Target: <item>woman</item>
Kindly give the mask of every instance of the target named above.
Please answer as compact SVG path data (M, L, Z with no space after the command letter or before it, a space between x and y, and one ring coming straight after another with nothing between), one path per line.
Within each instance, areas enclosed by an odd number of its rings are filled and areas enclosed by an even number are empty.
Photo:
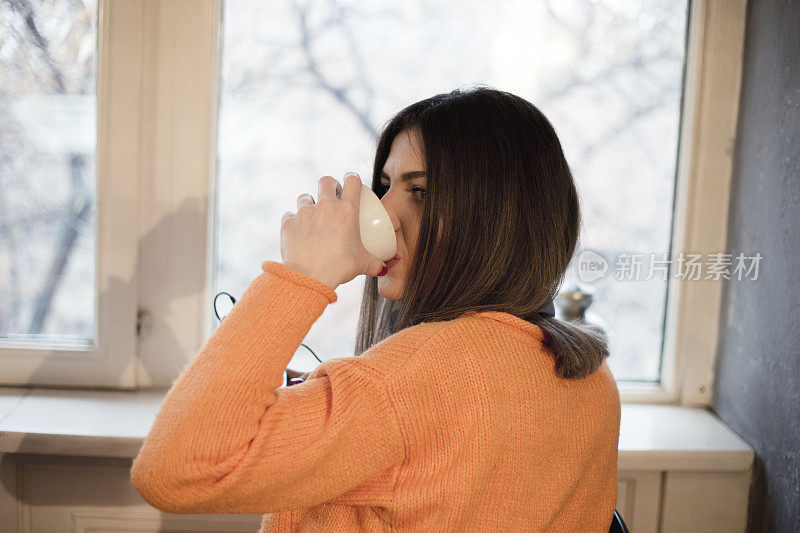
M385 126L378 143L371 185L389 213L397 235L397 256L386 266L362 247L357 226L361 178L346 175L340 199L336 197L338 182L328 175L320 179L317 203L310 195L299 196L297 214L288 213L282 218L281 262L263 261L262 271L171 389L132 468L132 482L148 502L165 511L191 513L265 513L260 531L608 531L615 506L620 406L617 387L605 359L608 353L605 337L593 328L559 321L541 310L552 300L576 248L580 225L578 194L554 129L534 104L507 92L481 86L433 96L405 108ZM337 357L323 362L299 385L282 387L282 372L314 322L336 298L335 287L366 273L355 357Z

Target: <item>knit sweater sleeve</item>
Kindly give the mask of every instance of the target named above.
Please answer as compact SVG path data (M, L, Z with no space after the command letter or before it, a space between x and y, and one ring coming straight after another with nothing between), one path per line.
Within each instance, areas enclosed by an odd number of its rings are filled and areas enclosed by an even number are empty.
M283 372L303 339L329 303L337 301L336 293L323 283L275 261L262 262L263 273L255 278L199 352L168 391L147 437L131 467L131 481L145 500L158 509L174 513L269 513L317 505L346 492L403 460L404 450L398 419L383 384L352 357L325 361L304 383L282 388Z

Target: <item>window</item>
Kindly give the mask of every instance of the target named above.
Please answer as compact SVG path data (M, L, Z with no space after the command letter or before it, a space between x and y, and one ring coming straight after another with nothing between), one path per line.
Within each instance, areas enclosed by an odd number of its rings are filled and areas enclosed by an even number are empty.
M2 72L0 150L0 295L0 384L167 389L218 324L212 309L213 296L223 290L239 297L267 258L279 260L279 219L301 192L315 193L319 176L356 170L369 180L377 130L392 114L413 101L460 86L485 83L520 94L535 103L553 121L580 189L584 218L580 252L595 252L610 263L605 279L589 284L572 268L564 286L578 279L596 290L590 311L608 326L612 342L611 364L625 401L709 403L722 283L615 279L619 254L715 253L724 250L728 194L742 58L744 11L713 0L663 0L631 5L617 1L457 2L273 2L205 0L186 2L49 1L0 3L0 68ZM323 358L352 354L362 278L336 289L340 300L326 310L305 341ZM301 347L290 366L306 371L317 363ZM52 68L63 69L61 85L53 79Z
M0 308L0 339L28 343L91 344L94 340L95 318L95 236L94 232L96 117L96 6L91 2L5 2L0 5L0 77L3 81L0 96L0 157L0 225L0 291L3 295L3 304Z
M82 387L135 387L137 282L134 276L139 242L137 230L137 202L140 81L141 6L132 3L48 1L35 2L21 1L0 3L0 73L3 83L0 93L0 228L0 333L1 383L5 385L48 385Z
M280 260L279 221L282 212L296 209L296 196L305 191L317 196L317 180L327 173L340 180L346 170L357 170L369 184L378 129L395 111L421 98L482 82L522 95L538 106L556 127L582 197L583 223L582 248L601 255L610 263L621 253L669 253L679 129L687 13L687 0L668 0L631 5L618 2L557 1L488 3L481 1L395 3L388 1L333 3L273 2L230 0L224 4L224 17L219 141L217 290L244 289L252 275L252 266L265 259ZM590 283L597 289L590 311L610 332L612 353L608 361L617 379L659 382L667 287L666 279L619 281L611 268L604 278ZM306 340L323 358L353 354L363 276L337 289L340 300L324 312ZM303 349L290 366L309 371L317 362Z

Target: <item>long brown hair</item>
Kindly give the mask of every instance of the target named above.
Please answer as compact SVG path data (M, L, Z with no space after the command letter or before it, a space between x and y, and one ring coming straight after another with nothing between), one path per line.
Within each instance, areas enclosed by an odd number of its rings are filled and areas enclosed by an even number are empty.
M453 319L468 311L504 311L539 326L545 334L545 343L555 359L557 373L564 378L582 378L594 372L608 355L607 339L602 331L590 325L568 322L537 312L555 297L576 249L581 224L578 192L554 128L536 106L519 96L483 85L435 95L406 107L386 123L378 139L371 188L380 198L386 191L379 178L396 134L415 131L421 140L426 168L426 193L416 253L411 262L402 299L393 301L379 295L376 277L366 277L357 331L356 356L395 332L418 323Z

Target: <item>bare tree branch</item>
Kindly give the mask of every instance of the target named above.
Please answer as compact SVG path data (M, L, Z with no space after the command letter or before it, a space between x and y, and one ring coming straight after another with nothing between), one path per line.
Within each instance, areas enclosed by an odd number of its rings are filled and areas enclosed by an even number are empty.
M67 220L62 223L62 233L44 281L34 302L34 307L28 333L40 333L50 312L53 297L64 276L65 266L72 252L79 233L79 228L88 218L92 205L91 199L85 195L82 184L84 167L84 156L73 153L70 157L71 197L69 206L77 206L76 210L68 215ZM51 53L49 42L39 31L34 12L28 0L6 0L13 10L17 12L22 18L35 46L39 49L52 77L58 94L66 94L65 77Z
M24 19L26 27L33 40L34 44L39 48L43 58L49 69L56 87L58 93L65 93L66 89L64 81L64 77L57 65L50 52L48 41L42 36L37 27L33 10L27 0L6 0L12 8Z
M63 277L64 271L79 233L77 228L70 224L62 226L62 231L56 253L51 264L43 286L35 303L35 309L28 329L28 333L38 333L42 331L45 321L50 310L53 297ZM82 155L74 154L70 161L72 189L75 194L73 205L78 205L77 211L70 217L81 223L85 223L89 216L92 205L90 200L84 196L79 195L81 184L85 159Z
M362 127L374 140L378 134L370 119L368 112L358 108L348 96L348 87L334 87L321 72L313 52L312 38L307 19L307 5L301 5L297 0L293 0L292 4L297 14L300 32L300 44L307 60L307 69L315 79L319 86L331 95L353 114Z

